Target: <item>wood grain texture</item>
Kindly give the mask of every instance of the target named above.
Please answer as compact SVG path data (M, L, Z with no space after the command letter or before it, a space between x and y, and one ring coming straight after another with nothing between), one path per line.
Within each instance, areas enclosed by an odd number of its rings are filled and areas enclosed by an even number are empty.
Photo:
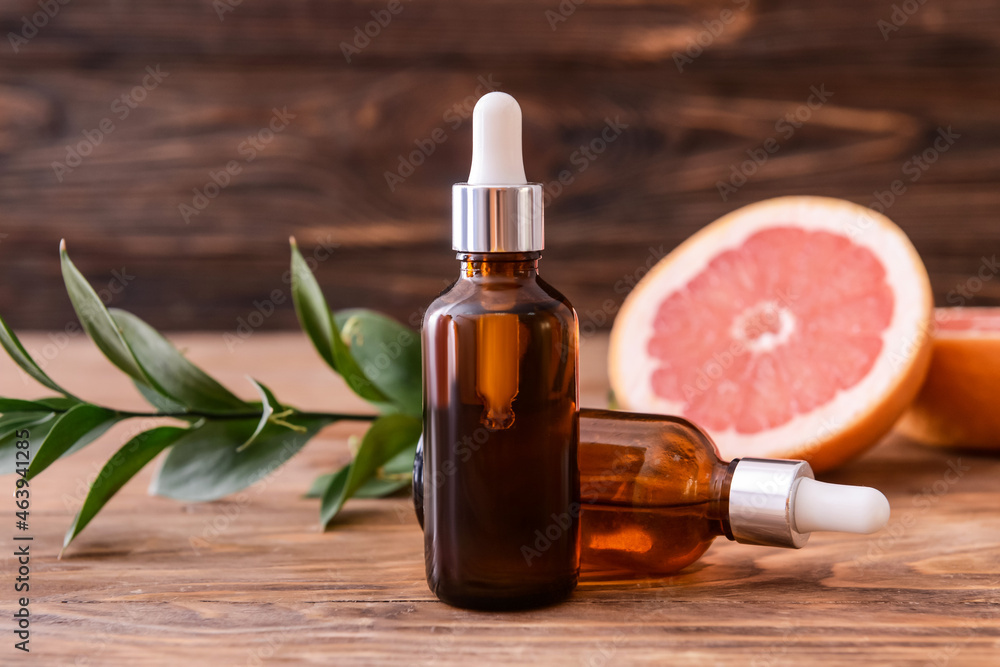
M356 426L331 428L271 477L243 493L215 503L187 504L147 496L148 470L125 487L61 560L54 559L87 480L125 437L120 429L47 471L32 484L32 654L27 660L0 645L2 664L177 665L345 664L495 665L838 665L860 662L881 665L995 665L1000 646L1000 459L969 454L935 451L892 437L860 460L825 478L829 481L877 486L889 496L893 511L888 529L873 536L816 535L802 551L771 549L718 541L701 560L677 576L657 582L584 582L568 603L526 613L473 613L450 608L435 600L424 583L421 535L408 497L350 502L335 531L319 533L317 502L300 498L312 478L347 459L346 437ZM193 358L238 391L247 372L271 386L282 399L305 408L363 408L319 362L302 335L260 333L231 353L219 334L185 334L174 338ZM133 390L84 339L74 337L50 366L56 379L94 399L117 406L139 406ZM583 405L602 406L607 384L602 372L607 339L597 336L583 339ZM0 360L0 395L34 396L6 358ZM4 588L13 577L14 560L5 548L0 575ZM0 596L0 616L9 620L14 603L9 591ZM27 346L36 350L51 342L43 333L27 336Z
M629 288L623 280L715 218L743 204L782 194L828 194L870 205L898 179L905 187L886 212L907 231L928 265L938 303L999 304L1000 282L990 261L1000 246L1000 124L998 8L964 0L925 5L885 40L876 23L891 18L892 7L855 0L824 8L802 2L588 2L554 25L545 16L559 4L509 0L460 6L443 0L410 3L348 64L340 49L386 2L243 2L221 18L209 0L131 3L73 0L18 51L0 47L0 312L20 328L61 328L71 317L58 275L56 246L63 236L80 266L100 287L114 279L113 270L134 277L112 300L163 328L234 330L284 285L289 233L306 246L337 244L318 274L334 307L371 306L412 323L455 271L450 245L450 185L465 178L470 157L470 106L489 84L516 95L524 108L528 176L551 185L565 171L572 180L550 203L544 274L577 305L585 321L604 329ZM716 187L772 137L780 147L724 202ZM202 211L186 220L181 212L230 161L240 169ZM57 174L53 167L95 132L105 118L115 125L72 171ZM37 9L33 0L16 0L0 7L0 35L22 30L22 18ZM948 127L960 136L924 170L906 168ZM435 150L391 189L385 176L428 140ZM267 127L276 108L294 116L273 139L248 152L245 141ZM592 161L579 150L603 132L608 119L628 126ZM832 94L797 127L775 125L807 104L814 87ZM157 65L169 74L130 109L122 103ZM294 315L286 298L258 328L294 328ZM985 266L991 278L963 296L956 293ZM675 53L695 56L678 71Z

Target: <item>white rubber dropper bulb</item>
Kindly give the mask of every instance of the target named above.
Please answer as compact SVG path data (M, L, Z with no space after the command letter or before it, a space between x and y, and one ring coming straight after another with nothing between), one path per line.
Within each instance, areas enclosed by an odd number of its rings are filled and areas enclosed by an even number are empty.
M468 185L523 185L527 183L523 164L522 149L522 119L520 107L514 97L502 92L492 92L481 97L474 108L473 119L473 146L472 165Z
M803 478L798 482L792 507L794 514L794 529L801 534L816 531L834 531L865 534L876 532L885 526L889 519L890 507L887 498L875 488L825 483L808 478Z

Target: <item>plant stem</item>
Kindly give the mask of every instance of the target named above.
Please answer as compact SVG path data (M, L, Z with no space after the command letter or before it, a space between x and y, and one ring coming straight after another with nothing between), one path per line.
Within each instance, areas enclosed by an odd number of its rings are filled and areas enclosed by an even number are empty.
M115 414L128 418L177 418L200 417L208 419L224 420L260 419L260 413L222 413L218 414L199 412L139 412L115 410ZM328 418L337 420L358 421L374 421L379 415L368 414L329 413L325 412L296 412L296 416L308 419L317 419Z
M260 419L262 413L256 412L211 413L198 411L182 412L144 412L120 410L91 403L81 400L81 402L100 407L122 418L176 418L180 419L194 417L217 420L227 420ZM328 419L348 421L374 421L380 416L376 414L358 414L331 412L307 412L294 410L289 414L308 419ZM67 409L50 409L54 413L61 414L65 413Z

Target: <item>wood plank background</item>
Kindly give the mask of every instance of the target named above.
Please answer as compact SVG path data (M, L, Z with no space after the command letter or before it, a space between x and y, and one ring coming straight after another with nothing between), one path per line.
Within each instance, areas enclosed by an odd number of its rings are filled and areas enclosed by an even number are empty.
M318 274L334 307L375 306L411 323L456 271L449 243L450 185L467 177L471 132L466 116L485 81L518 97L524 110L528 177L549 184L567 169L574 179L548 207L548 247L542 272L578 306L584 323L607 327L601 304L623 299L621 281L716 217L743 204L782 194L821 194L869 204L899 178L907 187L886 212L908 232L928 265L939 305L957 302L956 290L983 269L992 279L972 285L970 305L1000 305L1000 280L989 261L1000 245L1000 5L982 0L936 0L894 17L894 3L857 0L821 6L802 0L747 2L743 0L656 0L564 2L518 0L466 3L443 0L402 1L399 13L348 63L341 49L388 1L73 0L32 33L24 27L40 10L36 0L6 0L0 7L0 287L0 312L15 328L63 328L73 317L58 276L57 243L65 236L75 261L116 306L127 307L160 328L235 330L258 309L266 313L275 289L283 296L289 233L307 247L337 244ZM725 202L716 185L772 136L781 147ZM240 170L199 215L186 222L179 209L233 160ZM446 138L403 183L390 190L384 175L437 131ZM776 130L775 123L807 102L813 87L833 93L789 138ZM941 127L960 137L914 181L905 163L932 146ZM105 118L115 125L72 171L58 175L51 165L100 129ZM599 135L610 117L629 126L594 161L580 161L573 153ZM240 144L267 126L276 108L295 117L247 162ZM253 329L294 328L294 315L287 299L279 298ZM121 101L157 66L167 75L121 118ZM676 54L695 56L678 69ZM10 33L34 36L14 45Z
M56 463L31 483L31 655L12 650L13 591L0 594L1 664L66 665L434 665L685 666L798 667L802 665L995 666L1000 652L1000 459L980 454L932 450L893 436L860 459L822 477L826 481L874 486L887 494L893 511L888 528L876 535L816 534L801 551L758 547L717 540L702 559L675 576L652 582L584 582L568 602L544 609L512 613L469 612L438 602L425 584L421 534L408 497L350 501L333 531L318 530L318 501L300 497L313 478L350 460L346 437L365 427L355 423L329 427L286 465L247 491L213 503L185 503L146 495L152 468L133 479L57 561L62 537L83 499L88 481L138 425L122 424L82 451ZM193 360L245 398L253 398L246 372L272 387L279 398L303 409L358 411L364 407L333 373L322 367L302 333L261 333L230 355L219 332L172 336ZM141 409L143 403L124 374L109 371L109 364L88 340L71 340L52 369L55 380L101 404ZM605 406L607 337L597 335L583 340L581 398L584 406ZM34 396L40 389L22 383L10 360L0 356L0 395ZM0 583L10 587L17 566L12 547L0 553ZM0 508L9 521L3 540L10 546L14 500L5 493ZM26 335L27 347L47 346L47 333ZM0 486L9 490L13 476L4 476Z

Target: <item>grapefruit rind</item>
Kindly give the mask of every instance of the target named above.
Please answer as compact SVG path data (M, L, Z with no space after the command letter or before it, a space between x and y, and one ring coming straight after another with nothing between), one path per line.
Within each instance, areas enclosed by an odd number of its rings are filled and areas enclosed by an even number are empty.
M1000 412L997 408L997 400L1000 395L1000 308L940 308L935 311L935 325L930 366L926 379L919 393L897 426L897 430L907 437L928 445L983 450L1000 450Z
M627 297L612 329L609 359L609 373L613 391L623 409L684 416L686 403L666 400L653 391L652 376L658 365L645 353L659 306L668 295L690 283L720 253L741 247L752 235L772 227L789 226L838 234L871 251L883 264L886 280L895 298L891 321L883 332L883 346L871 371L852 387L841 391L830 401L775 428L748 434L731 429L710 433L725 459L748 456L805 459L818 471L839 465L872 445L889 430L917 393L929 363L929 332L933 301L927 271L907 236L882 214L847 201L818 197L782 197L747 206L724 216L692 236L651 269ZM814 280L837 281L838 275L813 276Z

